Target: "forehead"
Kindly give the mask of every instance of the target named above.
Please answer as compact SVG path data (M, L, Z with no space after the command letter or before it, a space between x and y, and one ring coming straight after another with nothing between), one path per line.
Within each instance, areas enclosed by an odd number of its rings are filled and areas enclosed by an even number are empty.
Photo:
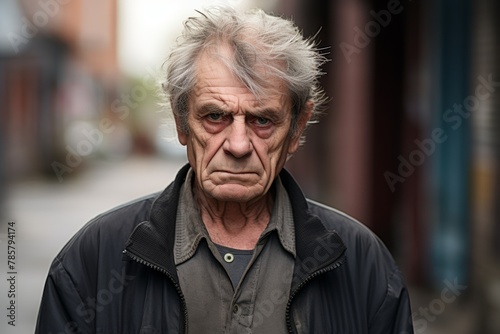
M219 47L217 50L205 51L201 54L196 63L196 79L192 97L199 98L209 98L210 96L222 100L226 98L236 97L252 103L256 106L267 106L272 105L282 108L291 104L290 94L285 82L281 79L269 74L269 71L266 71L264 66L258 66L250 71L244 71L239 67L234 65L234 57L230 49ZM249 86L255 88L250 90Z

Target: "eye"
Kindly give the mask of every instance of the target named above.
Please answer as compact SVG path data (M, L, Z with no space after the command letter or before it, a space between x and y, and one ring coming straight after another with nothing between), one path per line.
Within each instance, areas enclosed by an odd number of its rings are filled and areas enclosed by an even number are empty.
M269 124L270 122L270 120L266 118L262 117L258 117L255 119L255 123L260 126L265 126Z
M210 121L217 122L222 120L224 115L221 113L211 113L207 115L207 117Z

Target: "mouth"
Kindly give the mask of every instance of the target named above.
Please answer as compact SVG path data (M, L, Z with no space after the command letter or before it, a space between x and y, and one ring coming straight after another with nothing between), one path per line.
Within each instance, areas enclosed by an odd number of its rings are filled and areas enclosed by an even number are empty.
M234 179L247 178L256 178L254 177L260 178L260 174L256 171L246 170L233 170L221 169L219 170L215 170L210 174L216 175L220 178L228 180Z
M257 172L249 171L239 171L221 170L216 170L212 172L215 173L227 174L234 175L243 175L254 174L258 174Z

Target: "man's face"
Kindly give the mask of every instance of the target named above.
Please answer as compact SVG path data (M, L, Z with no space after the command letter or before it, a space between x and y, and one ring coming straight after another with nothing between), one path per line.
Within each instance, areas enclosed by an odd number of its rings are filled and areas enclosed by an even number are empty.
M291 114L291 103L286 87L281 81L271 78L267 81L270 88L260 101L238 80L230 72L216 57L206 54L197 62L197 81L188 101L188 119L189 133L178 132L181 144L186 145L189 162L195 170L197 185L206 195L220 201L247 202L256 200L264 196L286 161L287 155L295 152L299 143L299 135L290 138ZM299 126L306 123L307 119L299 122Z

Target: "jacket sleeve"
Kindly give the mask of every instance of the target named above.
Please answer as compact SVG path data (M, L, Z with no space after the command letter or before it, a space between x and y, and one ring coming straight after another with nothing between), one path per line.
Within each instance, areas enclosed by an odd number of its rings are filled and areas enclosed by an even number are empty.
M72 279L57 257L53 263L46 281L39 310L37 322L35 330L35 334L58 334L62 333L69 334L82 334L93 333L92 326L92 318L89 311L78 292Z
M411 311L410 301L408 291L403 280L402 275L397 268L389 277L386 295L381 305L370 322L369 334L414 334Z

